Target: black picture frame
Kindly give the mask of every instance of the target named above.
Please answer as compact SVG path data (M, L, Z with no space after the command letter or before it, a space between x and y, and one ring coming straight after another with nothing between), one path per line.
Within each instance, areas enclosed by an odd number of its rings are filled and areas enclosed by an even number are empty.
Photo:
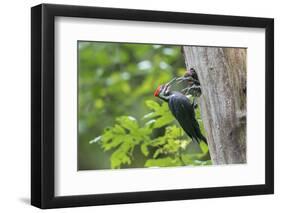
M31 8L31 124L31 204L43 209L50 208L69 207L127 203L148 202L189 199L227 197L230 196L240 196L266 194L270 194L274 193L274 81L274 20L269 18L244 17L172 12L139 10L106 8L98 7L74 6L46 4L42 4ZM255 28L264 28L266 33L265 63L266 103L266 110L265 165L265 184L259 185L233 186L206 188L153 191L122 193L64 196L56 197L54 194L55 185L54 154L55 113L54 56L55 47L54 40L54 24L55 18L60 16L69 17L92 18L154 22L161 22L191 24L246 27Z

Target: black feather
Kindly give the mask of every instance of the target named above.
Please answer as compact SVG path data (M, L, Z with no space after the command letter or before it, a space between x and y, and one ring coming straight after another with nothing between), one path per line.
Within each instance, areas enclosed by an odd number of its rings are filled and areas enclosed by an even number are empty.
M206 139L201 132L200 129L199 125L195 117L195 114L194 109L192 104L188 98L182 94L178 92L171 92L171 95L168 103L170 110L181 126L185 132L192 140L197 142L198 144L200 140L201 140L207 143Z

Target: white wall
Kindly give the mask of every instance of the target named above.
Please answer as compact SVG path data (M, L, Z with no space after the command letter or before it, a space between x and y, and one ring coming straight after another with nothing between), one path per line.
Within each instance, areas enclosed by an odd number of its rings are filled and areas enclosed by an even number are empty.
M0 105L1 144L0 155L1 172L0 179L0 212L38 212L39 210L33 207L29 206L30 186L30 7L42 2L37 0L21 1L10 1L1 1L1 23L0 68L1 72L0 83L1 104ZM201 13L236 15L270 17L275 17L275 55L276 62L275 70L277 71L275 77L275 107L276 111L275 116L276 135L275 140L275 160L276 164L275 168L276 174L275 191L275 195L258 196L181 201L150 203L140 204L118 205L51 210L51 212L91 212L95 211L102 212L131 212L135 211L146 212L154 211L167 212L173 211L182 212L226 212L230 213L259 211L264 212L274 211L280 207L281 191L281 171L280 167L281 157L281 146L279 142L281 138L279 133L281 125L280 114L281 103L280 96L281 85L280 87L281 75L278 71L281 67L280 61L276 60L280 57L281 49L280 41L281 33L281 27L280 22L281 18L280 7L277 1L268 0L266 1L253 1L237 0L229 1L221 0L204 1L200 0L186 1L175 0L169 1L157 0L151 1L109 0L105 1L85 0L76 1L72 0L67 0L52 1L44 0L45 3L75 4L98 6L134 8L141 9L164 10Z

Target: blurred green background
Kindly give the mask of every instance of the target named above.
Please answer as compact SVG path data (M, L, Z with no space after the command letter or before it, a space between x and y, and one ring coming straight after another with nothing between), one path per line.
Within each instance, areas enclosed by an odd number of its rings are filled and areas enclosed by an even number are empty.
M152 95L159 84L167 83L174 77L182 76L186 70L180 46L141 44L113 43L78 41L79 79L79 129L78 152L78 170L155 167L190 165L201 165L210 164L210 159L206 154L209 148L202 143L200 149L192 147L188 138L172 116L166 104ZM201 129L205 135L200 115L200 110L196 109L196 113Z

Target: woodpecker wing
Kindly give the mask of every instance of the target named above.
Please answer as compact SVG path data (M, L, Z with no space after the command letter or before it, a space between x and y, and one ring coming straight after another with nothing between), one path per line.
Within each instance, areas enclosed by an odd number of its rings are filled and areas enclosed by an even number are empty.
M199 142L199 140L204 140L202 141L206 142L206 138L201 133L199 125L195 117L194 109L192 105L187 97L180 93L174 93L169 100L169 107L172 113L179 123L188 136L193 140Z

